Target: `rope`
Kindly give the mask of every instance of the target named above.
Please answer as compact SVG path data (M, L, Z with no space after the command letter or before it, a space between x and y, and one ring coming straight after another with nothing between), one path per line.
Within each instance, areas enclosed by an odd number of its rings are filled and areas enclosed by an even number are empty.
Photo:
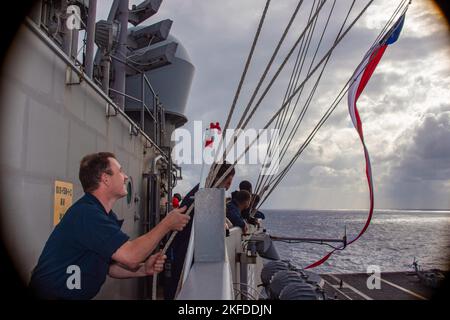
M278 44L271 57L261 78L260 79L258 84L254 91L249 103L244 111L243 115L239 121L237 128L240 128L241 122L242 124L242 119L248 111L262 84L283 42L304 0L300 0L290 19L289 23L286 27L282 36L278 43ZM235 108L236 102L244 80L244 74L241 78L238 89L234 98L233 103L228 116L223 132L225 133L230 121ZM216 168L208 177L206 185L210 185L212 179L216 176L218 172L218 168ZM223 141L221 138L217 151L221 149ZM222 158L225 159L227 154L228 154L229 150L227 149ZM263 16L265 16L266 11L268 4L266 6ZM245 69L245 73L247 72L248 62ZM259 35L260 28L257 33ZM217 162L217 157L214 161ZM254 48L254 47L252 48L251 54Z
M300 115L297 119L282 148L281 153L280 162L283 160L288 148L290 145L303 119L315 93L319 83L331 56L331 54L327 59L312 90L311 91L309 96L306 102L301 111ZM347 15L343 22L336 38L337 39L342 31L346 23L355 2L354 0L348 11ZM266 177L266 184L270 184L270 179ZM266 190L266 185L260 189L262 190ZM315 60L316 55L315 53L313 60ZM299 98L297 98L296 105L297 105ZM284 133L282 137L280 140L283 140ZM322 34L321 40L324 34L323 32ZM273 173L273 169L272 171L269 173ZM267 176L270 177L270 174Z
M349 89L352 78L350 78L339 93L329 108L322 117L298 150L286 167L271 180L270 185L275 181L275 185L271 188L269 192L263 200L262 198L258 205L258 209L263 204L285 176L300 155L309 144L314 137L317 132L327 120L331 114L345 95ZM387 24L391 24L393 19L398 11L407 1L402 1L399 5L397 9L389 20ZM374 45L380 40L380 34L374 42ZM405 7L402 14L408 9ZM382 33L383 32L388 28L383 28ZM367 62L370 63L371 59Z
M252 44L251 49L247 58L243 73L242 74L231 106L229 112L224 128L224 132L228 127L230 122L237 102L245 78L252 58L257 42L263 25L268 9L271 0L267 0L263 13L260 19L259 25Z
M306 61L307 54L309 50L315 30L317 24L318 16L317 16L315 20L312 28L311 28L307 38L307 44L304 48L302 55L301 67L300 67L295 83L291 88L289 92L288 96L292 93L292 89L296 87L300 78L301 73L303 69L303 67ZM283 127L285 123L287 114L289 113L290 106L292 101L290 101L287 107L284 111L283 116L282 114L283 119L281 123L281 127ZM298 96L299 97L300 97L303 90L302 89ZM310 71L311 65L310 67L307 73ZM318 48L320 46L320 42L319 44ZM311 64L315 61L312 61L311 63ZM333 6L334 8L334 3Z
M293 139L294 136L297 131L299 126L317 88L322 76L325 69L331 56L331 54L327 59L317 80L309 96L305 105L303 106L300 117L297 120L287 138L285 142L281 153L281 157L279 157L279 162L281 162L285 155L288 147ZM330 11L324 28L309 67L308 72L309 73L314 62L326 31L337 0L334 0L333 4ZM261 179L260 185L257 184L256 188L257 192L254 192L261 197L265 189L267 183L270 179L270 174L273 173L274 167L272 167L269 173ZM286 132L288 126L297 107L300 97L302 90L298 96L284 131L280 139L282 141ZM354 4L352 4L342 25L336 39L339 37L340 33L345 25L350 12Z
M290 78L289 83L283 98L282 105L286 101L287 97L291 94L293 88L297 85L302 70L303 64L301 61L305 58L304 42L305 38L303 36L299 49ZM290 106L288 103L288 107L277 117L275 127L278 130L284 125L285 115ZM272 144L273 140L271 139L269 143L268 150L266 154L264 159L263 164L266 163L267 157L269 154L271 155L274 148ZM308 21L311 21L311 17L313 13L315 4L316 4L316 0L314 2L312 6L309 14ZM258 190L259 183L262 176L260 171L257 181L255 190ZM252 200L252 207L254 198ZM309 38L309 35L306 37Z
M231 106L229 111L225 125L223 130L224 134L228 128L230 122L235 109L236 104L246 76L253 54L264 22L268 9L271 0L267 0L265 7L258 26L257 31L254 37L254 39L242 74ZM218 172L218 168L214 168L216 169L212 172L210 171L206 179L205 185L208 186L212 183L212 179L216 176ZM220 139L219 145L217 150L220 150L222 148L223 140L224 139ZM214 162L217 163L217 154L216 154ZM226 155L222 158L225 159Z
M263 93L245 121L242 127L245 128L248 123L253 116L256 111L265 97L275 81L283 69L293 52L295 48L298 44L298 39L297 41L293 47L284 60ZM315 20L316 17L320 12L327 0L323 0L320 5L318 9L315 13L312 20L308 23L307 28L311 27L311 25ZM292 98L292 96L289 97L287 102L289 102ZM306 31L306 28L302 34L302 37Z
M270 82L269 86L265 90L263 96L261 97L249 116L242 126L242 122L246 115L248 111L249 105L248 105L241 118L238 125L236 130L230 140L223 155L223 159L225 159L234 144L234 142L239 137L241 133L243 128L247 125L248 121L253 115L259 105L282 70L297 46L300 41L304 36L307 31L311 25L312 21L310 21L304 29L300 36L299 36L297 40L280 66ZM211 174L208 180L209 183L206 185L210 186L211 181L216 177L218 170L217 167ZM326 1L327 0L323 0L319 8L315 14L316 15L318 14ZM219 150L220 150L221 145L220 143Z
M255 98L258 93L260 88L266 77L276 57L281 46L284 41L289 30L304 0L300 0L287 25L283 33L281 38L278 43L259 81L243 114L237 126L239 129L241 126L245 116L253 103Z
M336 42L327 52L321 60L313 69L300 86L296 88L293 94L289 97L287 101L272 117L267 123L263 129L267 129L281 112L286 106L287 102L291 100L296 94L300 89L310 78L317 70L320 66L333 51L340 42L347 34L354 25L361 17L374 0L370 0L368 3L360 12L354 19L344 32L339 38ZM261 132L259 132L256 137L246 148L241 154L234 162L223 174L216 182L213 187L216 187L222 183L222 182L234 168L240 159L246 154L249 149L259 138Z
M292 100L305 84L315 73L318 69L329 57L340 42L348 33L354 25L361 17L374 0L370 0L364 8L359 13L345 30L341 36L337 39L333 45L305 78L301 83L286 100L278 110L265 125L264 129L267 129L286 107L288 103ZM283 178L300 154L304 149L318 130L328 118L337 105L343 97L338 95L335 101L338 100L337 103L333 103L331 107L327 110L329 111L326 116L321 118L325 121L321 121L314 133L312 132L309 137L311 137L308 142L304 147L300 148L288 166L283 171ZM212 187L217 188L234 168L240 159L246 154L249 149L259 138L261 132L259 132L257 136L246 148L230 167L216 181ZM297 41L285 60L278 70L277 73L270 83L268 88L272 85L279 73L298 44L299 40ZM170 236L163 249L161 254L165 254L178 232L174 231ZM252 112L245 122L244 128L256 110L259 104L257 104L252 111ZM185 213L190 216L194 208L194 204L191 204ZM318 10L314 15L317 15L324 4L326 0L322 1ZM310 26L312 21L310 21L300 37L304 36L306 29ZM270 194L281 180L281 178L264 200L265 201ZM260 103L265 95L264 94L257 103ZM350 81L349 79L344 89ZM262 203L258 204L260 208ZM230 141L229 146L233 143ZM218 174L215 172L214 177ZM265 93L267 93L268 89L266 89Z

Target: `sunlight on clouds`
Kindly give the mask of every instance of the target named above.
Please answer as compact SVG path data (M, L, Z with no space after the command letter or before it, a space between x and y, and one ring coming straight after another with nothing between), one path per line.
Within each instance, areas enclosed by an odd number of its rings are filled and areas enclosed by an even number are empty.
M406 179L412 168L422 168L424 161L417 166L411 159L416 156L414 145L423 143L415 134L425 135L423 119L428 114L441 121L440 114L450 110L450 41L444 19L429 0L414 0L407 14L404 28L398 42L388 48L358 103L363 123L366 143L371 155L377 193L377 205L383 207L402 206L412 201L418 188L400 194L399 189L407 184ZM187 107L189 121L201 119L207 121L225 117L232 100L260 17L265 4L265 0L237 1L198 0L180 1L166 1L162 3L159 13L149 23L169 18L175 21L171 32L183 42L197 69ZM349 119L345 97L334 113L302 155L289 174L266 204L270 207L298 207L291 195L302 194L302 208L323 208L323 199L330 199L326 205L332 208L358 208L367 204L367 185L364 174L364 158L358 136ZM366 50L366 45L376 37L400 0L377 0L348 36L348 41L334 53L331 66L325 73L318 92L288 152L288 158L294 154L350 76ZM239 117L298 1L272 1L251 68L247 76L234 121ZM277 94L282 96L284 87L280 85L274 88L250 124L259 129L280 106ZM185 178L176 189L182 192L187 191L197 182L200 168L187 166L183 171ZM256 183L258 167L238 166L236 184L244 177ZM338 0L339 13L352 2ZM436 190L424 181L423 190ZM450 188L447 180L439 186ZM433 199L440 196L428 195L421 197ZM283 86L289 75L283 74ZM367 1L357 3L360 9ZM295 36L289 35L288 40L293 40ZM400 171L399 162L405 167ZM355 200L355 193L362 199ZM333 20L334 28L339 20ZM134 0L130 4L141 2ZM309 8L311 2L305 2Z
M401 1L399 0L391 1L393 0L385 0L381 1L376 1L368 8L365 16L362 20L362 24L367 28L377 30L381 30L389 19L391 15L387 15L386 12L393 12Z
M428 1L413 1L406 14L405 27L402 32L403 36L420 38L432 35L436 32L446 28L446 22L443 16L436 8L432 1L426 0ZM390 17L387 13L393 12L401 1L399 0L384 0L380 1L376 1L373 5L370 6L364 19L364 26L370 29L379 30L384 26Z

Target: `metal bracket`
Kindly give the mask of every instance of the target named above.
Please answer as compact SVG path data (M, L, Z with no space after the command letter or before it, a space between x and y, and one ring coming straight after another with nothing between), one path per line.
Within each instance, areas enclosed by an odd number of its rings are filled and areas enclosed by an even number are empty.
M256 260L257 256L250 256L244 253L236 253L236 262L238 262L242 264L256 264Z
M139 130L137 126L130 124L129 128L129 132L130 136L134 136L132 135L137 136L139 134Z
M118 115L118 111L108 103L106 105L106 116L107 118L112 117L114 117ZM110 110L113 109L114 111L114 113L111 113Z
M84 77L84 73L81 67L80 70L81 71L79 74L75 73L75 76L79 75L78 76L78 81L72 81L72 78L74 73L70 67L67 67L66 72L66 85L69 86L76 85L80 85L83 81Z

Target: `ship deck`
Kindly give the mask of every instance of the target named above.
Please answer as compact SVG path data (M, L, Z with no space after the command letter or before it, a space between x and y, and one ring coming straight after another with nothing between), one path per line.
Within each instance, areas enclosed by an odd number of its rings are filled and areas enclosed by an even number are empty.
M430 300L434 292L434 289L423 284L414 272L393 272L389 273L382 273L380 276L380 289L369 289L367 285L368 275L364 273L346 274L322 274L321 277L325 280L324 289L329 297L341 300Z

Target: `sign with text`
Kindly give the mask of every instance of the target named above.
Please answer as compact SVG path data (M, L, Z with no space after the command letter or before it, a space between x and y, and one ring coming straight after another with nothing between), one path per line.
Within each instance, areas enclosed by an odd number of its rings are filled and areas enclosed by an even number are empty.
M53 223L55 227L60 221L69 207L72 205L73 195L73 185L72 183L60 181L56 180L54 187L54 218Z

